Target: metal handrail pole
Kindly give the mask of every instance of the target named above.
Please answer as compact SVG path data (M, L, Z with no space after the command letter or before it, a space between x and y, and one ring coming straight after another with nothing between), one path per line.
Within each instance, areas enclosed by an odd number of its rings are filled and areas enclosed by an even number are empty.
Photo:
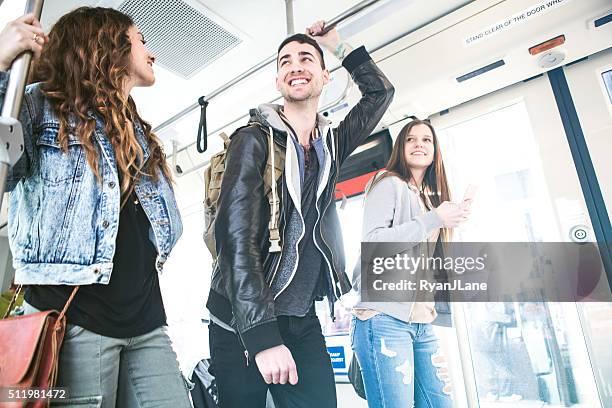
M213 91L206 96L206 100L209 101L225 91L245 79L258 72L272 63L276 61L276 54L274 54L259 63ZM335 17L326 24L331 29L348 18L381 0L364 0L346 11ZM200 105L196 102L168 119L153 129L154 132L158 132L169 126L174 122L179 120L198 108Z
M380 0L367 0L361 2L354 6L332 19L326 22L324 32L325 33L335 27L340 23L364 10L374 4Z
M32 56L32 52L25 52L15 59L11 65L9 78L0 116L5 120L11 118L18 120ZM23 152L23 135L18 132L13 132L14 126L10 126L10 140L0 140L0 207L1 209L9 167L17 161ZM40 19L44 0L27 0L23 14L33 13L36 18Z
M5 97L1 112L1 116L6 117L11 117L18 119L27 79L32 56L32 52L25 52L14 60L11 66L9 79ZM33 13L38 20L41 15L44 0L28 0L25 7L24 14Z
M295 32L294 18L293 7L293 0L285 0L286 22L287 37L288 36L293 35Z
M9 165L8 163L0 162L0 208L2 207L3 197L4 199L5 187L6 181L8 177Z
M465 307L471 303L456 302L451 301L451 314L453 325L456 331L456 337L464 383L465 390L468 408L479 408L479 402L478 391L473 364L473 355L471 345L470 347L469 329L467 324Z

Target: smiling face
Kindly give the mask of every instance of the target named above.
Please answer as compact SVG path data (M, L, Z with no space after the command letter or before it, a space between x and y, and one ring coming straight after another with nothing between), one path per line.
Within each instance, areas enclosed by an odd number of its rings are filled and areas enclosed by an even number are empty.
M146 43L142 34L136 26L131 26L128 30L128 34L131 44L131 51L129 67L130 80L133 86L135 87L139 86L144 87L153 85L155 81L155 75L152 67L155 60L155 58L150 52L145 45Z
M319 97L322 91L323 86L329 82L329 72L321 66L321 61L318 52L312 45L293 41L285 45L279 52L276 85L277 89L284 98L286 102L300 102Z
M408 168L413 169L425 169L433 163L435 150L433 135L429 126L422 124L417 124L411 128L409 132L405 136L404 155Z

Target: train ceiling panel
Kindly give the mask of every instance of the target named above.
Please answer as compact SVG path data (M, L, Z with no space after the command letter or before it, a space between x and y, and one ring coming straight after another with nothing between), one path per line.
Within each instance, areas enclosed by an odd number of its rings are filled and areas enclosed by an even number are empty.
M425 117L569 63L609 47L612 36L612 24L596 26L595 22L609 14L611 9L610 0L577 1L573 0L477 0L392 43L374 55L395 86L396 94L391 110L396 116L411 115ZM563 37L553 48L542 53L529 53L533 47Z
M118 5L119 10L131 16L147 40L148 49L156 56L156 63L173 73L185 79L189 79L228 51L242 42L239 34L211 12L196 2L187 2L179 0L127 0Z
M157 81L155 87L134 89L132 94L138 105L141 113L154 127L196 101L198 97L204 95L272 54L285 35L285 0L260 0L253 2L234 0L151 0L65 0L59 1L47 0L43 9L43 25L48 30L57 18L70 10L83 5L112 7L130 12L147 38L148 44L157 58L155 69ZM341 33L354 45L365 44L370 51L383 43L417 29L470 2L470 0L382 0L340 26ZM226 124L260 103L270 101L278 95L274 88L275 66L265 72L241 83L212 102L209 108L212 129ZM192 74L179 74L178 70L189 65L184 59L210 48L207 40L193 39L192 26L186 19L168 12L169 2L186 3L179 8L193 8L242 41L224 50ZM301 31L309 23L317 19L329 20L355 5L362 0L293 0L296 31ZM198 111L159 133L170 152L170 140L176 140L182 145L191 142L198 119ZM349 106L340 101L330 112L330 119L339 120L358 98L348 98ZM336 89L330 89L323 98L322 105L326 104L336 96ZM172 40L162 37L167 35L164 30L185 34L179 39ZM141 4L141 12L135 13L128 9L127 3ZM330 68L338 64L334 57L327 56ZM165 58L164 50L168 51L169 58ZM190 43L182 46L181 41ZM180 46L184 51L176 51Z

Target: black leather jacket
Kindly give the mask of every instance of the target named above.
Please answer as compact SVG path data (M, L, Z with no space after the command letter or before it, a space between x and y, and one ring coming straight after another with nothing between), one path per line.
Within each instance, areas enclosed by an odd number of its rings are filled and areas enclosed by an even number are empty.
M212 283L207 306L213 316L236 329L248 355L254 357L258 352L283 343L277 326L273 298L269 285L280 258L280 253L269 253L268 224L270 217L269 205L263 193L263 176L268 154L268 134L264 129L272 129L275 143L287 148L287 134L274 128L254 110L250 120L259 122L262 126L249 126L240 129L232 135L226 158L226 167L219 199L215 233L218 259L213 271ZM364 47L360 47L349 54L343 61L343 65L349 72L362 93L362 99L351 110L337 128L331 129L324 135L331 164L325 188L317 202L320 217L315 225L315 242L322 251L334 280L334 287L327 296L339 297L350 290L351 284L345 273L345 263L342 236L335 205L335 190L339 169L344 161L373 131L391 102L395 89L371 59ZM281 199L281 217L280 230L283 237L284 219L290 199L287 190L287 181L284 174L279 180L278 189Z

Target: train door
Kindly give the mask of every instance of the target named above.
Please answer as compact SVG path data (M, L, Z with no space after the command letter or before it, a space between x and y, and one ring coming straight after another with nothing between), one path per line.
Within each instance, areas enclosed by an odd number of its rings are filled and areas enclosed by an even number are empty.
M610 137L612 130L612 48L592 55L588 59L564 68L564 71L572 98L576 108L585 139L593 164L594 172L602 192L602 198L608 213L612 210L612 164L609 157L612 152ZM578 306L590 354L596 357L590 358L604 407L612 406L612 352L610 345L612 338L612 303L583 303Z
M589 59L516 84L437 114L430 118L438 133L453 196L459 200L469 184L475 184L479 187L470 222L456 232L456 240L479 242L573 242L602 240L601 231L609 227L605 205L585 192L585 175L578 172L586 153L590 155L610 209L609 159L611 118L610 85L606 88L605 77L612 67L610 50ZM515 300L504 303L456 303L457 338L463 359L462 367L468 407L486 407L511 406L516 407L547 406L610 407L610 380L612 373L609 345L612 340L612 314L611 303L525 302ZM567 132L567 120L559 107L559 88L553 81L561 75L566 78L585 134L587 150L579 158ZM609 284L603 275L598 284L608 292ZM551 266L544 264L533 268L546 268Z

